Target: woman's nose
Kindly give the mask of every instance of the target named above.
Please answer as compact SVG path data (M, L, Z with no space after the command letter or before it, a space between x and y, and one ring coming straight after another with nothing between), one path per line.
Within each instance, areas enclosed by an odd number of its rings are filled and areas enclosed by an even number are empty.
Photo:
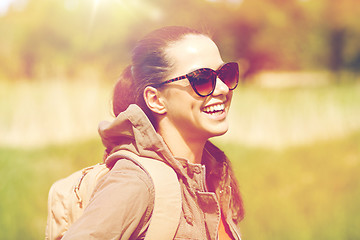
M224 95L228 94L229 90L229 88L221 79L217 78L216 81L216 83L214 91L212 95Z

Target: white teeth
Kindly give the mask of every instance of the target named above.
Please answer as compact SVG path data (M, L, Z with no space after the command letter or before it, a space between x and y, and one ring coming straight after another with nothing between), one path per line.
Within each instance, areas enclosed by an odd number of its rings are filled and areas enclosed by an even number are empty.
M203 111L209 113L213 113L219 111L223 111L225 109L225 105L223 104L216 104L218 105L214 105L207 107L204 108Z

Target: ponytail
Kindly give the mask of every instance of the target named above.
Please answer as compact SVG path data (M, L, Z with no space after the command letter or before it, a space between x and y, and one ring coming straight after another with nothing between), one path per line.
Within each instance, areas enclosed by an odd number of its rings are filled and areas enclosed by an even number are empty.
M113 99L113 112L115 116L124 111L128 108L129 105L135 103L135 97L136 99L135 92L134 83L131 71L131 64L124 69L124 70L122 74L116 84L114 88Z

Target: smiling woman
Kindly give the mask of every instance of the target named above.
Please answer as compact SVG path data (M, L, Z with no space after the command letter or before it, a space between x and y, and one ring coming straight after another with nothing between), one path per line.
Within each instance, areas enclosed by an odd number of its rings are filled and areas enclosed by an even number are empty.
M189 35L169 46L165 54L171 58L175 69L168 74L171 79L161 83L162 88L158 89L159 93L159 101L163 101L164 109L157 101L148 103L148 106L155 111L160 107L161 108L158 130L165 140L169 144L174 143L174 149L179 157L185 157L193 162L200 163L203 149L203 147L199 147L198 152L193 152L196 156L185 156L177 146L182 141L184 145L193 146L201 143L203 146L207 139L226 133L228 129L227 117L232 97L232 90L236 87L238 79L238 67L236 63L232 64L224 64L217 47L207 36ZM151 88L145 88L145 98L149 92L153 95ZM224 110L214 112L214 107L223 109ZM226 83L232 83L230 86ZM191 71L198 68L198 70ZM218 71L211 70L218 69ZM228 67L230 65L234 67Z
M153 182L154 178L149 176L138 158L145 158L147 162L164 163L174 173L176 185L180 186L180 192L177 198L181 203L179 218L175 219L176 227L169 239L240 239L240 233L237 225L242 219L244 215L242 200L237 183L229 160L224 153L211 143L208 139L212 137L222 135L228 131L228 114L234 89L236 88L239 76L237 63L224 63L216 45L208 36L195 30L184 27L173 26L159 29L147 35L137 43L133 51L131 64L125 70L114 88L113 109L116 118L111 122L102 122L99 126L99 132L106 150L104 158L106 165L110 170L100 181L82 215L66 232L63 239L106 239L147 239L150 220L155 219L156 199L158 189ZM126 157L114 157L115 153L124 152L136 158L130 160ZM165 217L171 219L173 213L167 213ZM164 175L163 171L154 174ZM174 184L169 188L177 188Z

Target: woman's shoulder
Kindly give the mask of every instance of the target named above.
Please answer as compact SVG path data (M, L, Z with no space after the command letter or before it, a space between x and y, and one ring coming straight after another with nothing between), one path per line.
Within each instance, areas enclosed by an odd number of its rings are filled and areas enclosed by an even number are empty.
M125 202L129 201L135 197L133 196L141 196L141 204L147 205L153 202L155 197L155 189L151 179L141 167L133 161L129 160L130 159L120 158L114 165L108 173L100 179L95 188L93 192L93 197L105 196L113 199L119 202Z
M119 159L114 165L104 178L102 179L104 183L109 182L115 184L132 184L134 188L138 188L138 190L142 189L150 192L154 192L154 187L151 179L148 175L137 162L129 159Z

